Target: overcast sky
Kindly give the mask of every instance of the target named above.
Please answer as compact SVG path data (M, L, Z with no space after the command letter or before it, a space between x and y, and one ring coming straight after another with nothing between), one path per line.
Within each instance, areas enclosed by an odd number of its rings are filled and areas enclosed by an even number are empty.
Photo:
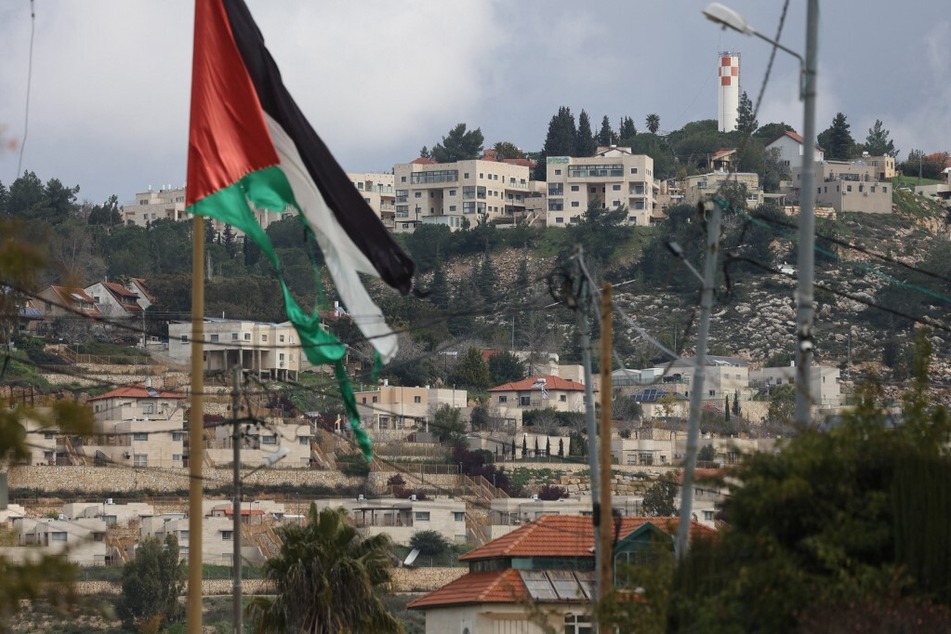
M647 114L658 113L662 130L674 130L693 120L717 118L717 51L732 50L741 52L741 88L756 100L771 47L758 39L719 29L700 14L707 0L403 0L325 0L320 2L252 0L248 1L289 89L346 171L390 171L394 163L411 161L423 146L433 147L458 122L481 128L487 145L508 140L528 151L542 148L550 117L564 104L577 114L586 109L596 129L605 114L616 129L621 116L631 116L640 130ZM37 0L29 123L21 165L45 181L55 176L68 185L81 185L80 199L99 203L114 192L124 204L149 187L184 184L194 3L181 0ZM878 0L821 1L817 127L825 130L838 110L846 113L855 140L862 142L876 118L882 119L903 158L910 149L951 150L951 7L946 0L916 0L911 11L905 4ZM0 149L0 182L8 185L16 178L19 153L8 144L23 140L31 24L28 0L9 0L0 5L0 122L5 149ZM798 98L798 61L779 52L758 118L760 123L783 121L802 131L802 106ZM743 14L757 31L774 37L782 10L783 0L731 0L725 3ZM805 0L791 0L781 41L794 50L804 50Z

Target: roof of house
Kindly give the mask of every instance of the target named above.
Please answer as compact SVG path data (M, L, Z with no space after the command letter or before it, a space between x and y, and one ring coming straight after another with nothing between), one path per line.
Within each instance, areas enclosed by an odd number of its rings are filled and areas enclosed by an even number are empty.
M583 383L565 379L552 375L545 375L543 376L534 376L521 380L500 385L489 389L490 392L500 392L521 391L540 390L543 386L545 390L575 391L584 391L585 387Z
M546 515L460 557L461 562L505 557L593 557L594 540L591 518L582 516ZM584 584L593 581L582 579L586 573L566 571L522 571L509 568L490 572L471 572L408 604L408 608L421 609L470 604L499 603L518 603L536 595L525 584L526 575L544 575L548 577L570 577L581 586L565 594L556 591L543 599L547 601L585 601L581 593L573 597L572 593L585 591ZM648 518L622 517L618 536L619 540L650 523L672 536L677 530L678 518ZM690 539L713 537L717 532L696 522L691 522Z
M465 604L500 603L514 603L529 599L529 594L517 570L506 569L498 571L469 573L432 592L409 603L407 607L416 609L423 608Z
M139 293L151 302L155 301L154 297L147 287L146 287L144 278L130 278L129 283L135 287L137 292Z
M419 157L410 162L410 164L424 165L435 164L438 163L431 159L423 157Z
M775 139L766 145L769 146L783 138L787 137L795 141L800 145L804 144L805 139L801 135L794 131L788 130L785 133L779 136ZM822 147L816 142L815 148L821 151L824 151Z
M735 154L737 150L734 147L729 149L721 149L717 151L711 156L711 160L718 160Z
M133 398L140 399L153 398L182 399L186 398L184 394L166 391L161 391L143 384L134 384L120 387L98 396L89 399L90 401L107 399L112 398Z
M81 288L74 288L62 286L52 285L49 287L60 300L61 307L71 310L74 310L89 315L99 315L100 313L96 305L94 298L89 295ZM91 307L83 307L82 304L89 304Z
M460 561L469 561L501 557L583 557L592 556L594 544L591 517L566 515L546 515L459 557ZM621 538L649 521L669 533L676 532L678 519L673 517L622 517L618 534ZM691 539L713 536L716 532L696 522L691 522Z

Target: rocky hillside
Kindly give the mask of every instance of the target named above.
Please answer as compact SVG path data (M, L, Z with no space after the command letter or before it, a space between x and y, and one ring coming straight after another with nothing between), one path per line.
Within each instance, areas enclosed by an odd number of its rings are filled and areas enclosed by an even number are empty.
M917 326L887 311L914 312L909 302L922 302L921 292L904 284L912 274L898 263L934 270L933 252L947 247L950 235L946 208L905 191L897 191L892 215L846 214L818 221L819 236L833 236L839 244L821 239L817 240L815 310L817 361L841 366L845 375L859 377L868 372L887 382L900 382L907 374L905 355ZM789 361L795 342L795 275L761 271L732 274L730 292L723 283L719 286L710 329L711 353L741 356L755 365ZM651 289L628 290L635 284L615 289L617 305L656 339L685 355L694 353L699 293L686 295ZM529 257L530 271L549 271L555 266L555 259L511 250L492 256L503 289L513 286L521 258ZM631 368L660 356L656 349L637 335L637 329L629 324L616 326L614 343ZM951 332L932 327L930 338L935 350L931 372L937 386L951 383ZM795 229L790 229L785 236L778 232L773 267L796 262L792 246ZM464 279L470 274L475 257L453 262L448 269L449 278ZM941 322L947 316L943 307L924 305L922 313ZM570 312L556 309L549 314L553 322L573 323ZM951 293L951 285L941 279L936 297ZM889 287L906 290L906 295L882 293ZM547 297L547 291L541 283L537 290ZM619 254L618 259L631 259L629 254ZM671 257L671 267L680 265Z

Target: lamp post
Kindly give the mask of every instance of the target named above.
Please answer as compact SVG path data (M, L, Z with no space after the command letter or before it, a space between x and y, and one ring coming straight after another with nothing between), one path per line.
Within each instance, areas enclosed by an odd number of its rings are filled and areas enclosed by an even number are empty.
M703 12L707 18L725 28L730 28L746 35L753 35L790 54L800 61L800 98L804 106L803 143L800 196L797 303L797 351L795 418L798 425L803 428L810 424L810 390L811 368L814 349L813 330L815 217L814 213L817 190L815 184L815 148L816 126L815 117L819 4L819 0L807 0L806 50L805 57L756 31L735 11L719 3L712 3Z

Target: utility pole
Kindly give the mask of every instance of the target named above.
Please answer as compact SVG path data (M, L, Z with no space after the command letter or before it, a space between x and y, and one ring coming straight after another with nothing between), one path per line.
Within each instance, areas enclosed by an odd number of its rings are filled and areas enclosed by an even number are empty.
M581 245L577 245L574 252L575 264L573 274L573 285L574 297L577 303L575 307L582 351L582 361L584 372L585 398L585 417L588 440L588 451L590 478L590 489L592 500L592 516L595 553L595 569L600 570L603 555L598 537L600 523L599 470L597 434L592 379L591 345L587 312L590 300L590 291L583 270L583 249ZM599 581L592 599L593 608L597 606L598 601L602 595Z
M804 143L802 156L799 231L797 303L797 361L795 412L797 425L803 430L811 424L811 367L814 350L813 330L815 223L814 213L817 190L815 183L815 163L816 125L815 119L819 6L819 0L807 0L806 50L801 92L804 105Z
M204 387L204 358L203 354L204 318L204 275L201 269L204 259L204 246L205 226L203 217L195 215L193 219L192 273L191 386L189 421L189 527L188 580L186 614L186 625L188 634L202 634L202 544L201 540L203 519L202 512L203 484L202 472L204 453L203 447L204 413L203 391Z
M606 282L602 287L601 298L600 351L600 399L601 403L599 444L600 478L600 524L597 539L600 545L601 556L598 568L599 601L612 594L612 567L613 559L612 536L611 446L612 392L612 285Z
M235 634L242 634L243 629L242 620L242 567L241 544L241 493L240 454L241 444L240 413L242 369L240 365L236 365L233 369L232 408L233 430L233 486L234 490L233 507L233 622Z
M690 389L690 416L689 420L686 453L676 551L678 558L684 558L689 548L689 533L693 492L694 471L696 466L699 430L705 371L705 362L710 316L712 309L716 261L719 248L720 218L720 206L715 203L707 203L707 250L704 261L704 272L701 293L701 308L695 359L694 376Z

